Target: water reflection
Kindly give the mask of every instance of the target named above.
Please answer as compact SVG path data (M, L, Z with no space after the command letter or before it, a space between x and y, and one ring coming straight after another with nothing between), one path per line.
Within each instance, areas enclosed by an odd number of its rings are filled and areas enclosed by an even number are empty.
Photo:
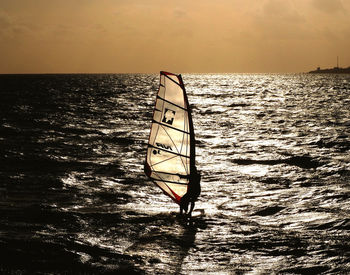
M180 217L174 213L172 214L161 214L150 216L136 218L135 222L139 223L141 222L144 226L137 239L132 245L127 248L125 252L134 256L141 256L143 260L143 266L155 273L180 274L182 271L182 267L185 259L188 255L189 250L195 248L194 242L198 228L205 228L205 221L199 217L193 218L189 220Z
M348 273L349 218L350 142L349 75L247 75L183 75L193 109L198 149L197 167L202 171L202 193L195 207L206 211L192 226L183 223L175 217L179 207L143 176L143 163L155 93L158 86L158 75L68 75L22 76L0 76L3 87L0 101L1 127L0 161L2 166L0 174L1 210L0 221L3 226L1 254L5 256L0 267L15 273L37 272L78 273L131 272L152 274L156 271L187 274L200 272L249 274L286 273L290 274Z

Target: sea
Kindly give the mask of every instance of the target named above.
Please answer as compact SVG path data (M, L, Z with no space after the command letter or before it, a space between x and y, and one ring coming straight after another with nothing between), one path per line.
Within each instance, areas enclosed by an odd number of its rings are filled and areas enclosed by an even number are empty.
M202 191L191 218L178 215L179 207L145 176L143 168L155 99L159 84L159 74L26 74L22 75L0 75L0 274L350 274L350 74L182 74L192 111L196 138L197 167L202 176L201 187Z

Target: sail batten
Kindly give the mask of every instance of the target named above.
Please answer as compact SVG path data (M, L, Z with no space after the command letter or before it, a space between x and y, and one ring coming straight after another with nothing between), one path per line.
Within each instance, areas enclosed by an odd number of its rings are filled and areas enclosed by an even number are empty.
M153 120L151 121L154 123L156 123L163 126L170 128L175 130L186 134L190 134L190 132L175 128L160 122Z
M145 170L146 175L166 194L176 202L179 203L181 198L187 191L191 170L192 172L195 159L194 140L194 134L190 108L181 75L177 75L172 73L162 71L160 74L160 83L155 102L151 127L146 157Z
M168 183L173 183L174 184L187 186L187 183L185 183L173 181L166 180L162 179L163 182ZM156 180L160 180L158 179L153 177L149 179L155 180L158 181Z
M173 82L181 87L183 85L179 82L177 82L175 81L166 74L165 72L161 72L161 73L165 73L164 76L165 74L165 78L166 77L171 81L173 81Z
M159 99L164 101L174 106L176 106L176 107L184 110L187 111L186 109L180 106L176 105L176 104L165 99L159 96L156 97L159 98Z

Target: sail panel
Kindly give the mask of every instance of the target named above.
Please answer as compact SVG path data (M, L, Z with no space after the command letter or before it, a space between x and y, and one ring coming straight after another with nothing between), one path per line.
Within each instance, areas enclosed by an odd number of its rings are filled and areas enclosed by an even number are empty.
M191 136L193 136L193 126L190 125L191 121L188 103L181 76L165 72L161 72L159 89L157 95L154 110L145 165L145 171L154 183L162 189L165 194L172 198L175 202L179 203L181 198L187 191L187 187L191 170L191 159L195 158L193 154L194 150L189 147L193 144Z
M189 168L190 160L188 157L184 157L180 155L173 154L173 153L162 150L162 151L156 148L149 146L147 156L147 162L151 164L150 166L153 171L157 171L164 172L171 174L188 175L189 173Z
M164 88L164 93L158 95L162 98L163 98L168 101L183 108L186 108L185 103L186 105L184 98L183 90L181 86L182 85L180 80L178 76L174 75L164 75L165 84L163 88Z

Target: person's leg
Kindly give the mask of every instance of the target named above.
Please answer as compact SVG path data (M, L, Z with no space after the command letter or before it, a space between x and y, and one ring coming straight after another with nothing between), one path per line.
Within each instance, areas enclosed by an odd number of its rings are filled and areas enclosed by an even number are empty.
M195 204L195 202L193 201L191 201L190 211L189 212L189 216L191 216L191 214L194 208Z
M183 210L186 214L188 210L189 198L188 200L188 195L187 193L181 198L180 203L180 214L184 213L183 212Z

